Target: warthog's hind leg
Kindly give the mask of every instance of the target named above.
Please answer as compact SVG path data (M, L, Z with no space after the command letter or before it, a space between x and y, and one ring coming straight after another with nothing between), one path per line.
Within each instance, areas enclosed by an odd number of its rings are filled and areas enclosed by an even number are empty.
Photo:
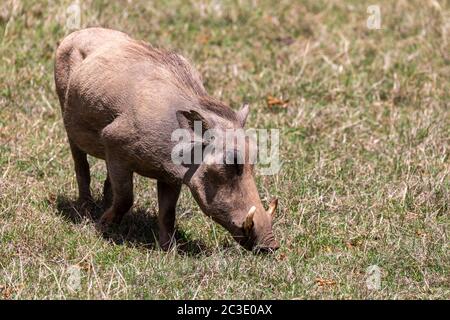
M79 200L82 205L89 202L93 199L91 198L90 185L90 171L89 164L87 160L87 154L79 148L69 139L70 148L74 162L77 182L79 191Z

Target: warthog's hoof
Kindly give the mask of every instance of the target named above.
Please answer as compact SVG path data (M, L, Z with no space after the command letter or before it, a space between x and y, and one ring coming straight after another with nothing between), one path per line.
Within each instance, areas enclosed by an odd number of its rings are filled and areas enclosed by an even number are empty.
M159 238L159 244L162 250L164 251L168 251L176 245L176 242L174 236L164 235L165 236L160 235Z
M102 232L106 232L110 230L113 226L118 224L121 222L116 220L118 220L112 210L107 210L100 218L98 222L97 223L97 229Z

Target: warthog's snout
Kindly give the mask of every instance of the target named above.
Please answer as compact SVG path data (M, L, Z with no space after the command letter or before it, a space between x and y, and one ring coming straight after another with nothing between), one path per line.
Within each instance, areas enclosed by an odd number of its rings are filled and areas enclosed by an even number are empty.
M258 246L257 244L253 250L254 252L264 254L272 253L276 251L279 247L279 243L277 241L273 241L275 242L269 246Z
M246 249L255 253L260 254L267 254L275 252L280 246L278 241L273 238L273 236L272 235L272 240L259 243L254 240L255 239L249 238L244 239L241 237L242 238L235 237L239 244L243 246Z
M274 252L280 247L278 242L274 237L272 233L270 233L264 240L254 246L252 250L253 252L261 254L273 253Z
M279 243L275 238L272 231L272 222L277 208L278 200L274 199L269 206L268 212L263 210L257 212L255 205L250 208L242 225L244 236L234 238L245 248L256 253L272 253L279 248Z

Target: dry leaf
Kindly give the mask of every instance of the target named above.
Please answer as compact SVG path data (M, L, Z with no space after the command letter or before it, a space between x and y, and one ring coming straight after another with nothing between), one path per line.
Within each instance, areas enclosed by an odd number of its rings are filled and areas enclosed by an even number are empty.
M82 270L88 272L92 269L92 267L91 263L90 263L86 261L81 261L83 262L78 263L78 267Z
M285 260L286 258L286 254L285 253L281 253L278 258L279 261Z
M47 199L50 205L51 204L55 204L57 199L57 196L55 194L51 193L50 195L49 193L48 199Z
M1 295L3 299L10 299L11 296L13 291L11 287L6 285L0 285L0 289Z
M332 286L336 284L336 281L335 281L331 279L317 278L315 279L316 283L319 287Z
M421 237L425 238L427 235L425 232L421 231L417 231L416 234L420 237Z
M362 240L358 239L360 240L351 240L346 243L347 248L350 249L360 246L362 244Z
M210 38L211 37L207 34L199 34L196 39L197 43L201 44L205 44L209 42Z
M287 108L289 100L287 99L285 100L279 99L270 95L268 95L267 98L267 103L270 109L272 109L273 106L277 106L283 108Z

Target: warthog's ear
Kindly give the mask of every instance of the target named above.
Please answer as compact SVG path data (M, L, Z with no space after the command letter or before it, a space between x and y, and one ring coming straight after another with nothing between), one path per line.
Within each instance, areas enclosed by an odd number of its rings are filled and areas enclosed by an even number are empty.
M193 110L185 111L180 110L176 112L176 116L181 129L185 129L192 130L195 134L199 134L200 132L195 132L196 124L197 121L201 124L201 136L206 130L210 129L210 126L205 118L196 111Z
M244 127L246 122L247 117L249 113L249 105L248 103L244 103L240 110L237 113L238 119L242 127Z

